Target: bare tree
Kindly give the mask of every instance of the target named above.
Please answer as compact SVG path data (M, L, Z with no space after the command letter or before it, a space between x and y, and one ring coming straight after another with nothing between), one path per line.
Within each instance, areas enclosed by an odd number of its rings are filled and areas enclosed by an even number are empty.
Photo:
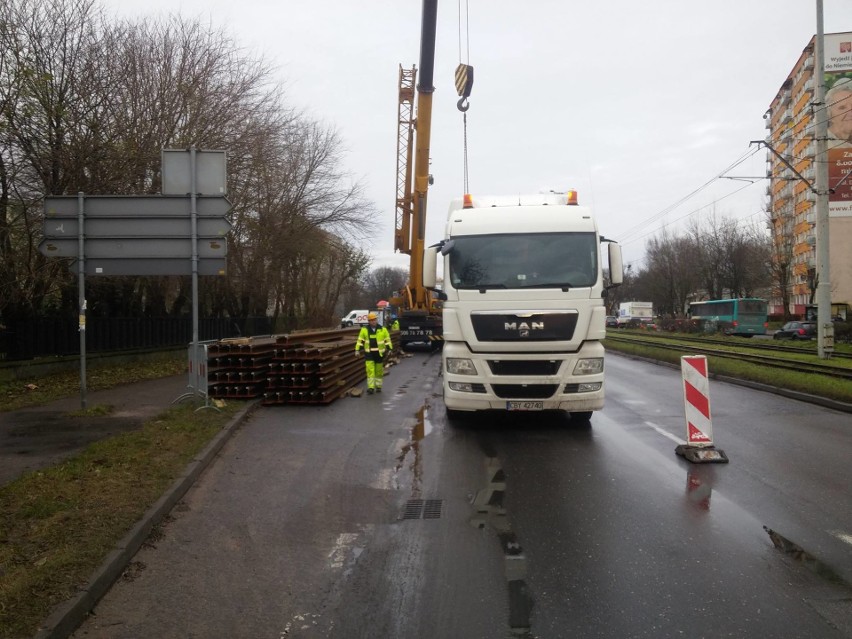
M227 150L234 231L229 240L228 279L206 279L202 312L238 315L266 313L269 308L286 308L288 313L328 317L334 304L328 296L366 269L365 257L345 243L370 233L375 208L363 196L363 186L340 170L344 149L337 133L288 108L282 85L272 80L273 70L261 59L250 57L223 30L179 18L108 23L89 0L11 0L0 7L0 274L0 317L41 313L51 306L74 311L73 279L60 260L45 260L36 249L41 230L41 198L50 194L157 193L160 189L161 148L217 148ZM91 278L87 285L91 311L103 315L186 313L189 305L188 277ZM307 268L312 276L310 297L293 268Z
M693 220L689 227L689 234L692 241L700 273L700 284L707 299L720 299L728 297L749 297L769 286L771 281L770 274L766 267L769 247L767 234L756 227L746 227L733 218L718 218L714 214L701 221Z
M371 271L364 279L363 288L368 298L372 300L371 307L381 300L385 300L395 296L394 292L401 291L408 284L408 273L407 269L395 267L383 266Z
M726 277L725 250L725 244L722 230L716 216L712 215L703 225L696 219L691 220L689 226L689 232L695 251L695 257L700 276L699 285L703 289L707 299L721 299L725 297L724 284Z
M646 246L646 255L647 267L642 276L645 281L644 287L648 292L647 299L653 302L656 313L673 317L682 316L685 312L689 301L694 294L700 275L693 257L696 253L694 241L689 237L672 237L664 230L661 237L651 239Z
M0 311L5 319L26 317L50 307L62 306L67 298L60 289L63 282L70 282L70 276L60 260L45 260L36 249L40 233L41 211L40 200L46 194L62 194L69 186L67 167L80 158L70 152L68 142L79 123L79 115L89 110L90 97L87 91L87 74L97 36L96 15L90 0L15 0L0 5L0 153L0 297Z

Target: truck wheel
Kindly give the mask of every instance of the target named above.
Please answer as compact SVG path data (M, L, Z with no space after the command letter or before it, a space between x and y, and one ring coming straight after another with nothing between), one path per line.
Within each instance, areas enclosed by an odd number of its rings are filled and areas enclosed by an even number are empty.
M588 422L592 419L593 411L583 411L581 412L574 412L570 413L570 417L572 422Z

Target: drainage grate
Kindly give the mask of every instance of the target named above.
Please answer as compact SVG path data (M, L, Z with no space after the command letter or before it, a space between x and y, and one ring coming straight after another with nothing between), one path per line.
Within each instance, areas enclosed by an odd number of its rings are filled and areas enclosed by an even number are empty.
M424 505L423 518L426 519L437 519L441 517L442 507L442 500L426 500Z
M424 499L414 499L407 501L401 519L437 519L441 517L442 509L442 500L438 499L422 500Z

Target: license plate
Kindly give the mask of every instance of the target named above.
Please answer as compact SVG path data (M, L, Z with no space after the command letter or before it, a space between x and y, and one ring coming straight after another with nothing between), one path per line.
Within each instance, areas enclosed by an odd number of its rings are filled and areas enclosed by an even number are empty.
M507 401L507 410L512 411L528 411L543 410L543 401Z

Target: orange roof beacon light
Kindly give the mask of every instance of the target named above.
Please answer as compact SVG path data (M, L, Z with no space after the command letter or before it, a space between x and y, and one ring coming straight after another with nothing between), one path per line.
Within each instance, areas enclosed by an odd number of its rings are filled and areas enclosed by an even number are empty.
M472 194L464 194L463 199L463 208L465 209L469 209L473 208Z
M569 189L567 192L567 205L578 205L578 195L576 189Z

